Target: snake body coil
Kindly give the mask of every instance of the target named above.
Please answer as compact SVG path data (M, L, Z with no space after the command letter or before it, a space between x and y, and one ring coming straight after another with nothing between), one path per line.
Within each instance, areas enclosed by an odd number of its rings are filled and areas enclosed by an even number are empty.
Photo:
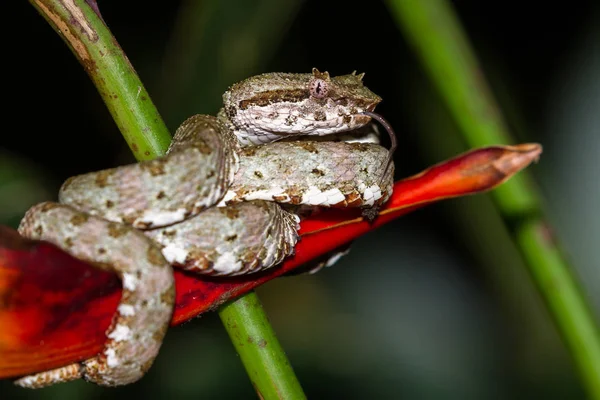
M334 134L362 127L371 120L361 112L372 111L381 99L362 85L362 73L333 77L314 69L311 74L263 74L233 85L224 95L224 107L219 116L197 115L188 119L178 128L167 155L157 159L86 174L68 179L60 190L59 203L45 203L32 207L23 218L19 230L23 236L50 241L76 257L119 274L123 283L123 296L113 322L107 333L108 340L102 354L84 362L21 378L15 382L24 387L39 387L81 377L99 384L111 386L131 383L142 377L156 356L170 320L174 301L173 277L169 265L211 275L236 275L258 271L278 264L293 251L297 241L298 217L275 203L332 207L373 207L382 204L391 196L393 168L386 168L387 150L375 144L289 139L299 136Z

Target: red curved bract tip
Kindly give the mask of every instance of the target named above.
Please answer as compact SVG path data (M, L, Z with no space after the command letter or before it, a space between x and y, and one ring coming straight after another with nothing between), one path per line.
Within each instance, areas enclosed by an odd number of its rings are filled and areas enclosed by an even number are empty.
M13 229L0 226L0 378L16 377L61 366L91 357L101 351L107 330L120 298L120 283L115 275L94 268L72 257L50 244L21 238ZM360 210L328 210L300 223L302 239L297 246L295 255L284 262L280 267L258 274L234 278L207 278L176 271L176 303L172 325L178 324L211 309L307 262L315 259L375 228L421 206L447 198L482 192L497 186L538 158L541 153L541 146L537 144L524 144L515 146L498 146L478 149L436 165L414 176L395 183L393 196L372 224L361 219Z

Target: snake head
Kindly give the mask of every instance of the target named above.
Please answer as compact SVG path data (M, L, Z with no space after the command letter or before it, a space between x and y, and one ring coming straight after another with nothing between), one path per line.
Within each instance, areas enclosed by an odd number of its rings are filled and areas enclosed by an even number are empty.
M309 135L327 135L352 130L363 126L369 122L371 118L360 113L373 110L382 99L367 88L362 81L364 74L351 74L331 77L328 72L321 72L315 67L310 74L269 73L251 77L232 86L224 95L225 113L235 127L236 134L244 144L258 144L273 141L290 136Z

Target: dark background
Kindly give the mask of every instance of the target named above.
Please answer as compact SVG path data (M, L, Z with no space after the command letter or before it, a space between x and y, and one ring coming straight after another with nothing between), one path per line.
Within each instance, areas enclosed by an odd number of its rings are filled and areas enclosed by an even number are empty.
M358 397L425 399L584 398L570 360L541 301L487 195L444 202L418 211L357 241L349 257L317 275L279 279L258 290L281 341L309 398ZM398 131L400 147L396 154L396 179L406 176L467 149L455 135L456 128L382 1L228 1L192 2L99 2L105 20L135 67L172 132L189 114L217 112L223 91L233 83L253 74L271 71L306 72L315 66L334 75L366 71L365 84L385 99L378 109ZM530 168L547 198L547 208L597 312L600 308L600 219L597 215L600 193L598 158L600 154L600 28L600 9L595 2L549 3L454 1L454 5L517 141L542 142L545 151L539 164ZM61 40L28 2L11 2L4 6L3 47L5 127L0 138L0 223L15 226L25 210L34 203L55 198L60 183L69 176L134 161L87 75ZM13 388L8 382L0 382L1 398L77 398L143 395L204 398L254 397L253 389L217 317L213 313L170 331L157 363L140 383L111 391L80 382L34 391Z

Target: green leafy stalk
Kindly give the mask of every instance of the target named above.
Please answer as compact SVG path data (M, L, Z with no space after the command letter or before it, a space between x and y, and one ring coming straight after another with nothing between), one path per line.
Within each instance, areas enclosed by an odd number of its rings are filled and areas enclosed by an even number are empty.
M279 343L256 294L252 292L231 303L226 304L220 308L219 315L237 351L240 356L248 374L261 399L302 399L306 398L282 347Z
M476 147L497 144L509 144L512 140L499 109L493 98L466 37L450 4L444 0L387 0L388 6L410 43L418 54L436 89L442 97L458 125L463 138L470 147ZM494 191L493 195L498 211L511 226L514 239L523 255L532 276L545 300L564 339L580 371L583 382L591 398L600 399L600 335L589 307L583 294L545 220L539 194L526 173L521 173Z
M104 22L94 0L29 0L33 5L67 44L93 81L130 148L138 160L147 160L163 155L167 150L171 137L162 119L133 67ZM257 341L258 347L266 342L268 351L262 351L259 356L240 349L238 342L233 340L249 373L257 391L264 398L304 398L302 390L281 347L278 343L255 293L251 291L238 301L226 305L222 317L226 318L228 331L233 326L251 333L253 337L262 338L268 342ZM258 374L262 379L255 379Z

